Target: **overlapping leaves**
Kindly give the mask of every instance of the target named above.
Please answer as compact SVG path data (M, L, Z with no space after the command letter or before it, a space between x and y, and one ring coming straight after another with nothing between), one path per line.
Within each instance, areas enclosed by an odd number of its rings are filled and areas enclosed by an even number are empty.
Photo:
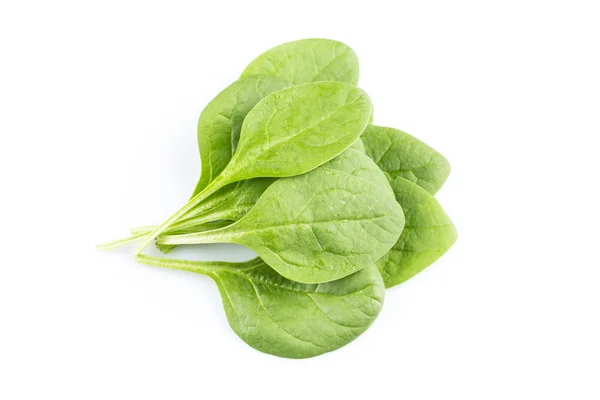
M134 228L131 237L99 246L106 249L141 240L135 255L137 261L145 264L194 272L212 277L219 288L228 320L235 333L251 346L265 353L292 358L311 357L337 349L354 340L371 325L381 310L385 289L406 281L438 259L456 241L456 231L450 219L433 196L442 186L450 172L449 163L441 154L412 136L396 129L372 125L372 105L367 95L357 87L359 67L355 52L343 43L326 39L306 39L277 46L254 59L244 70L241 77L215 97L202 112L198 124L198 142L202 165L200 177L190 200L178 211L160 225ZM140 252L155 239L159 249L167 254L177 245L219 242L240 243L252 249L261 257L242 263L188 261L146 256Z

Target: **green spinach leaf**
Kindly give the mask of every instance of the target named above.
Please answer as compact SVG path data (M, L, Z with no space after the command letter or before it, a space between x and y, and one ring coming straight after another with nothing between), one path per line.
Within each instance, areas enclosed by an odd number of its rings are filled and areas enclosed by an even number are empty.
M387 288L397 285L409 279L420 272L439 258L453 245L457 238L457 232L452 222L434 197L421 187L401 177L389 179L397 200L402 206L406 220L404 229L399 239L389 252L376 263L382 275Z
M379 314L383 303L385 290L381 276L374 265L341 279L321 284L303 284L286 279L258 258L247 262L239 263L186 261L159 258L137 255L136 260L145 264L162 267L179 269L207 275L215 281L219 289L228 321L235 333L248 344L259 351L286 358L308 358L338 349L354 340L370 326Z
M368 125L361 138L364 144L366 154L375 161L382 171L392 179L398 176L402 177L426 189L429 193L434 194L440 189L450 173L450 164L442 155L421 141L406 133L396 129L372 125Z
M269 50L259 56L250 63L242 73L242 77L260 74L278 76L296 85L316 81L338 81L350 83L354 85L358 84L359 64L356 54L349 46L337 41L326 39L305 39L282 44Z

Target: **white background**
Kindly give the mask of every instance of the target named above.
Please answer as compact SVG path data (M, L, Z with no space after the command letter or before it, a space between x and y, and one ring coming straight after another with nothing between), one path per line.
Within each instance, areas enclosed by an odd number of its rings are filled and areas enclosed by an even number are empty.
M595 1L296 1L2 1L0 8L0 217L2 252L0 275L0 399L151 399L274 398L529 399L600 399L600 304L598 136L600 132L600 15ZM239 75L246 64L261 52L283 42L309 37L325 37L344 41L357 51L361 64L360 85L374 100L376 124L401 128L428 143L449 158L454 171L437 197L459 228L459 241L439 262L409 282L388 291L384 310L370 330L342 350L308 360L286 360L260 353L247 346L229 329L216 287L207 277L134 264L130 248L108 253L95 252L94 244L125 235L129 227L160 222L186 201L199 174L195 133L197 117L206 103ZM184 255L200 258L242 259L249 251L216 246Z

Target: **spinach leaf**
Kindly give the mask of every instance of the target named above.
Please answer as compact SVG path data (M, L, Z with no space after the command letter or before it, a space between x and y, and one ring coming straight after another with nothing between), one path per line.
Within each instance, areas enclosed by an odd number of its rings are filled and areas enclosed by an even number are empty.
M201 175L193 195L198 193L220 174L229 162L237 146L243 121L252 108L263 98L267 95L290 86L286 81L276 76L264 76L258 75L239 79L221 92L205 107L199 118L197 136L201 160Z
M389 179L397 200L402 206L406 220L404 229L399 239L389 252L376 263L382 275L387 288L397 285L409 279L437 260L453 245L457 238L457 232L452 222L434 197L421 187L401 177Z
M318 82L297 86L276 92L264 98L248 115L244 123L238 148L228 166L221 175L224 181L233 181L258 177L284 177L297 175L311 170L338 155L355 141L365 128L372 108L369 98L362 90L351 85L339 82Z
M229 323L236 334L248 344L259 351L286 358L308 358L338 349L354 340L370 326L378 315L383 303L385 290L381 276L374 265L339 280L318 284L304 284L288 280L280 275L260 259L239 263L184 261L138 255L135 260L148 265L185 270L209 276L218 286Z
M242 73L242 77L260 74L278 76L296 85L316 81L338 81L350 83L354 85L358 84L359 66L358 58L355 53L349 46L337 41L326 39L305 39L282 44L269 50L259 56L250 63Z
M447 160L439 153L424 143L410 135L397 129L370 125L365 130L361 138L364 144L366 154L375 161L382 171L392 179L399 176L419 185L433 195L442 187L450 172L450 166Z
M253 250L268 264L286 278L305 283L319 283L341 278L375 262L389 250L399 238L404 224L404 215L385 176L371 159L357 151L349 149L338 157L306 174L278 180L268 188L248 214L228 227L212 231L178 235L159 236L157 243L161 244L234 243L245 245Z
M372 112L372 105L366 93L352 85L340 82L315 82L275 92L262 99L248 114L243 124L237 149L227 167L201 192L196 195L183 207L143 240L135 254L139 254L153 239L202 201L222 187L233 182L260 177L282 177L298 175L309 171L330 160L350 146L362 133Z

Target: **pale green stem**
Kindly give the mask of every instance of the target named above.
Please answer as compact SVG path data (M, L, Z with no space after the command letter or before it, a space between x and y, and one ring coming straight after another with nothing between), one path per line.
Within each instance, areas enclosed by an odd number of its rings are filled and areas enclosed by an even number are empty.
M220 269L217 262L206 262L170 259L158 257L153 257L139 254L135 256L135 260L140 263L147 265L165 268L183 270L206 275L213 275L215 269Z
M210 198L210 197L202 201L186 213L185 217L192 217L199 214L210 210L220 205L229 200L230 197L223 198L218 196L219 197Z
M223 220L221 221L216 221L200 225L195 226L192 228L188 229L189 233L199 232L210 231L220 229L230 225L234 222L230 220Z
M145 236L151 233L157 226L149 226L145 227L136 227L130 229L132 235L128 237L97 245L97 249L103 251L122 247L139 241L145 238ZM168 232L183 234L200 232L220 229L231 224L231 221L223 221L215 222L214 220L210 219L209 223L204 223L196 225L190 226L193 229L179 228L167 229ZM175 246L170 246L166 245L159 249L165 254L172 250Z
M136 249L134 254L138 255L159 235L167 230L171 224L179 220L183 215L220 188L229 183L228 179L225 175L221 174L201 192L195 196L185 205L160 225L148 235L144 239L140 245Z
M184 215L185 219L182 218L178 219L182 222L195 217L199 216L199 214L206 215L212 210L223 203L223 198L209 198L202 201L195 206L188 212ZM129 230L132 235L146 232L146 233L150 233L159 226L157 225L150 225L146 226L133 227ZM222 216L224 217L214 218L199 223L201 224L205 222L211 222L223 219L228 219L226 215ZM195 224L199 224L196 221ZM227 197L226 201L229 199Z
M220 220L218 221L211 221L211 222L193 226L188 228L176 229L178 230L172 229L168 229L166 232L170 234L178 234L195 233L200 232L211 231L223 228L232 224L234 222L230 220Z
M194 228L195 226L202 225L210 223L221 220L226 220L230 219L230 214L226 211L216 212L210 211L204 212L194 217L179 221L171 225L168 231L183 230L189 228Z
M211 230L215 230L231 224L231 222L227 220L225 213L220 214L214 213L215 217L207 218L205 222L193 221L195 223L180 227L179 224L188 221L187 219L172 225L166 232L170 232L179 231L179 233L187 233ZM159 226L158 225L144 226L130 228L131 235L136 235L144 233L149 234ZM186 229L191 228L193 229Z
M128 237L113 241L96 245L97 249L103 251L120 247L135 243L141 240L147 236L149 232L144 232L135 234Z
M171 269L185 270L186 271L212 276L219 270L239 271L241 269L255 268L263 262L258 258L253 259L248 261L240 262L210 261L195 261L172 259L148 256L140 254L135 256L135 260L140 263L147 265Z
M162 235L157 238L157 243L160 244L176 245L187 244L197 244L220 243L233 243L234 234L229 228L234 225L230 225L223 228L215 230L185 234L172 234Z
M150 226L142 226L138 227L130 228L130 233L134 235L136 234L143 233L150 233L155 229L157 228L157 225L154 225Z
M177 247L178 246L172 245L166 245L156 244L156 247L161 253L166 254L170 253L171 251Z

